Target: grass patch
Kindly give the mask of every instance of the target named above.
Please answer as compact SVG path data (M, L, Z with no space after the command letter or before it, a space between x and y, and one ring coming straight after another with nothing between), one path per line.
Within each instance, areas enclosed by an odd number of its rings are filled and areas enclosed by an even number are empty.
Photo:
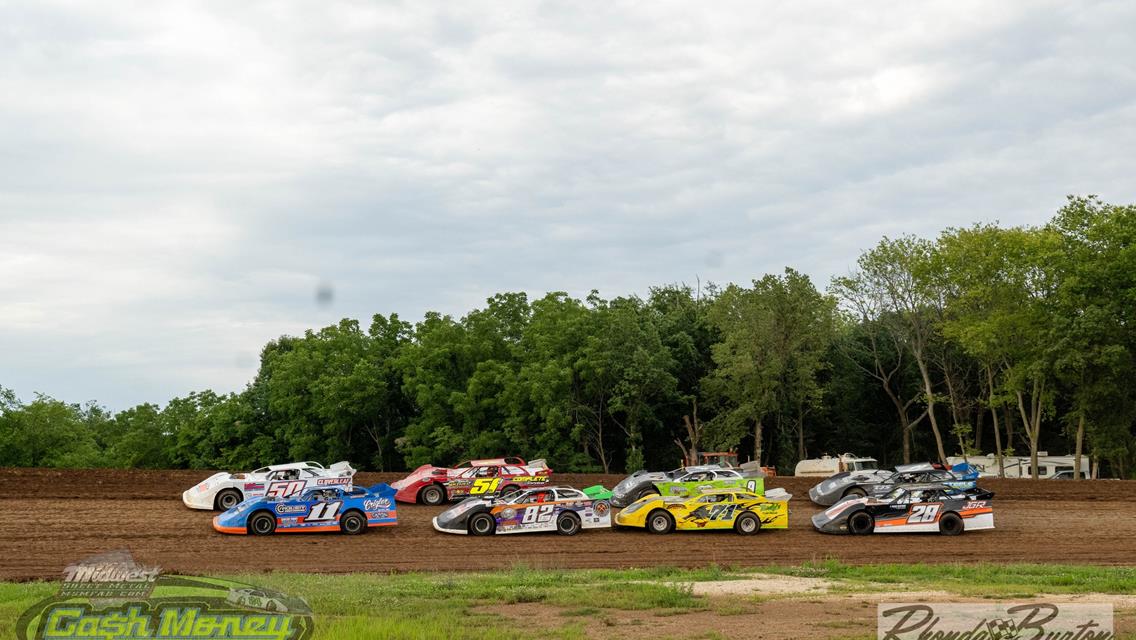
M1004 598L1013 597L1028 597L1041 593L1051 594L1080 593L1136 594L1136 568L1075 565L1008 564L894 564L848 565L833 560L784 568L762 568L761 572L846 581L843 590L880 590L884 587L899 585L909 588L946 591L962 595Z

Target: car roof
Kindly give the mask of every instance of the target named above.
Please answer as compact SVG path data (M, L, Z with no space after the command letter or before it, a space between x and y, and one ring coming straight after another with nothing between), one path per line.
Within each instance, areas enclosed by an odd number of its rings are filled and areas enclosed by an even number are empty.
M495 458L493 459L487 459L471 460L469 464L472 467L505 466L521 466L520 462L514 463L508 462L506 458Z
M928 471L944 468L940 465L928 462L924 462L922 463L917 463L902 465L898 465L894 468L896 472L905 472Z
M285 470L293 470L313 468L309 462L294 462L296 463L291 463L276 465L269 465L268 468L270 471Z

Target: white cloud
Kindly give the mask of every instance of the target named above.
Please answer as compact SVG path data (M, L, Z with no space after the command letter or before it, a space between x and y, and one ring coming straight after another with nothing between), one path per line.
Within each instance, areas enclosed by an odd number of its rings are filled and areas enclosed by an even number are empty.
M117 408L202 388L237 389L253 374L257 350L267 339L352 316L395 311L412 318L431 308L458 314L501 290L625 293L676 280L745 281L790 264L824 282L885 233L935 233L943 226L996 219L1009 223L1042 222L1070 191L1132 202L1130 149L1136 141L1136 46L1129 34L1136 10L1130 3L934 2L836 6L826 3L715 3L710 9L679 2L562 4L514 3L226 3L174 5L137 2L113 10L70 3L9 3L0 9L0 287L0 383L28 397L37 389L74 401L97 398ZM314 292L325 281L336 290L333 306L317 305Z

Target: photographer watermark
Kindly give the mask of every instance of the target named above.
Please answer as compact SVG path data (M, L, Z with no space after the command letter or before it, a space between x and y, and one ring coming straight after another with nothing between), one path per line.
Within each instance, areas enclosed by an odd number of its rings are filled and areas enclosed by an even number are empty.
M216 578L162 574L159 567L137 564L126 550L100 555L66 566L59 592L30 607L17 622L16 633L20 640L67 638L132 639L176 638L182 640L217 638L252 640L302 640L310 636L313 628L310 608L303 599L260 587Z
M1107 640L1114 638L1113 609L1112 604L1077 604L1033 602L1025 603L880 603L877 610L877 639L882 640Z

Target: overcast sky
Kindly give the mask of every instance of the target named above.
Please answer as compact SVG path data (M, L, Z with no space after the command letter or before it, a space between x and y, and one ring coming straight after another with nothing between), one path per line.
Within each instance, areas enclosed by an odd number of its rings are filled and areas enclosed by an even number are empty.
M114 409L203 389L238 390L254 375L259 350L267 340L351 317L393 312L415 321L428 308L459 315L498 291L642 294L651 285L680 281L744 282L791 264L823 287L884 234L935 235L942 227L993 219L1009 224L1043 223L1070 193L1095 193L1112 202L1136 202L1136 3L1132 2L571 2L367 2L102 3L0 2L0 383L29 401L37 390L74 403L95 399ZM330 305L316 303L321 282L335 291Z

